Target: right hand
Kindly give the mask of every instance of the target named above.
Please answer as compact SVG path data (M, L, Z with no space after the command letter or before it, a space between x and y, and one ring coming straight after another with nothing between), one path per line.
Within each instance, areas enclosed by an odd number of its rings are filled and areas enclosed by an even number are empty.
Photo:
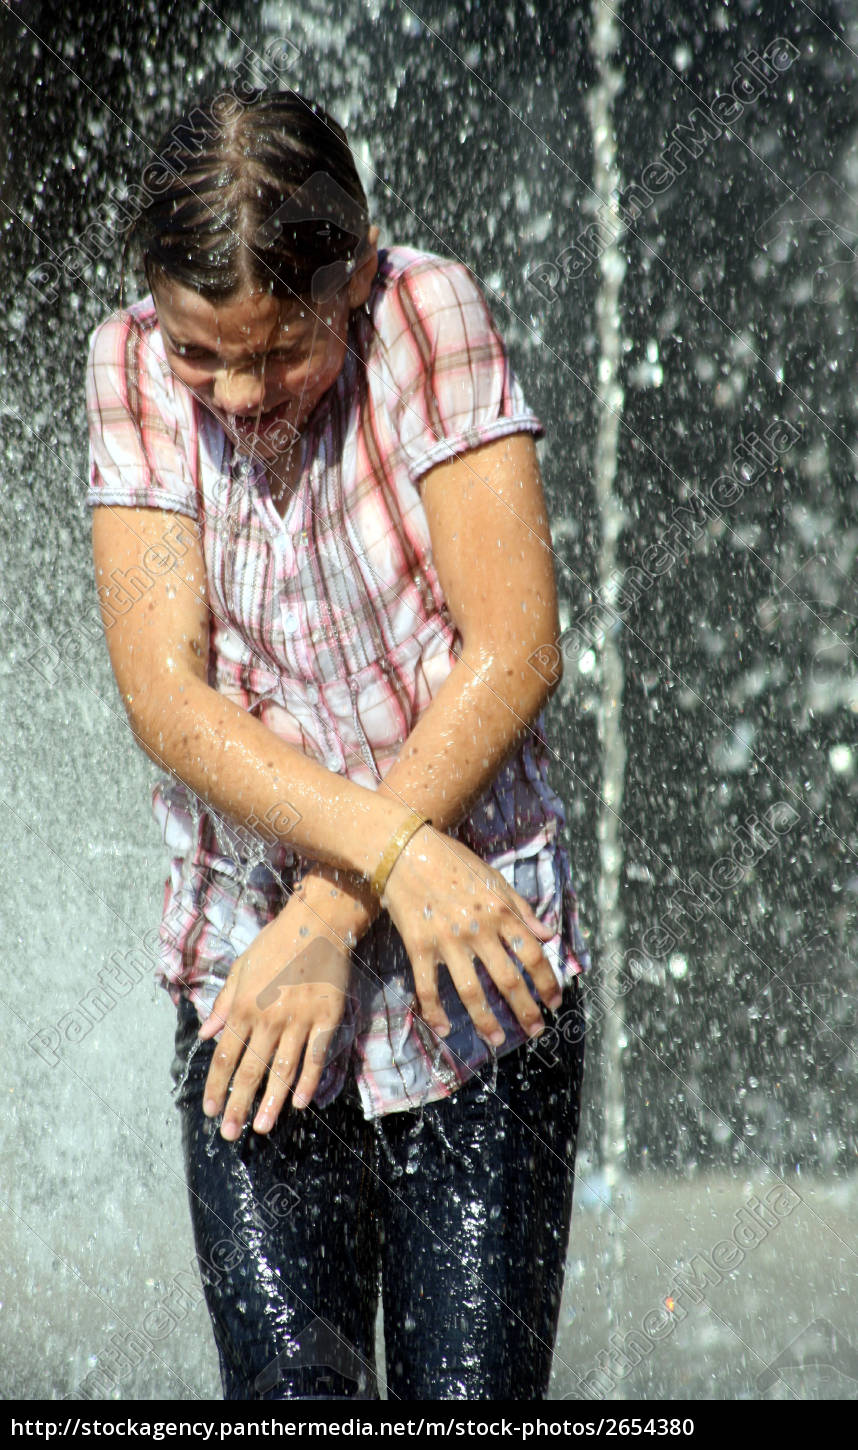
M444 962L480 1036L499 1047L506 1036L486 1000L472 960L477 955L525 1031L544 1028L544 1019L519 969L506 949L510 947L525 967L543 1001L552 1009L560 1004L561 993L541 945L554 931L542 924L529 903L510 886L502 875L459 841L424 825L413 835L394 864L381 900L407 948L414 974L415 989L424 1022L442 1038L451 1030L438 993L437 963Z
M267 1075L267 1092L252 1124L257 1132L271 1131L294 1084L292 1107L302 1109L309 1103L319 1085L326 1063L327 1051L344 1013L351 971L351 953L334 930L295 891L283 908L255 937L248 948L237 957L209 1015L197 1034L202 1041L223 1033L207 1074L203 1109L208 1117L223 1113L221 1135L230 1141L240 1134L263 1078Z

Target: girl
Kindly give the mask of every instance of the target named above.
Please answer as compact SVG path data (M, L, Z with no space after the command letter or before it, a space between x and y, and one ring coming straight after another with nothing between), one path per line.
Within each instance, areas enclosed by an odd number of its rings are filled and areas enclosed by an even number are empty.
M463 265L405 246L380 248L345 133L319 106L291 91L203 101L173 127L146 170L134 228L150 293L103 322L91 335L87 387L95 571L112 666L135 738L164 771L151 800L172 860L164 896L157 975L178 1010L174 1065L193 1230L226 1399L376 1397L375 1318L381 1284L389 1399L544 1398L549 1380L569 1229L584 1042L579 973L588 966L567 855L559 840L564 808L548 783L541 710L551 690L530 660L558 634L552 555L534 440L544 429L527 406L484 298ZM541 1003L556 1019L550 1039L523 1045L546 1027Z

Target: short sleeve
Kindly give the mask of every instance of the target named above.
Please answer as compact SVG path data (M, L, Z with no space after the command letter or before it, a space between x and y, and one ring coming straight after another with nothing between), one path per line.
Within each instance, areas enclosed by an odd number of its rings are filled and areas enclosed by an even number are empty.
M545 428L526 403L502 339L481 290L464 265L428 255L424 260L406 267L389 293L391 340L387 357L396 394L390 410L412 483L437 464L484 443L524 430L541 437Z
M153 330L128 313L116 313L96 328L90 338L86 378L86 404L89 433L89 481L83 504L131 505L177 511L198 519L197 492L187 458L193 429L192 410L184 416L152 342Z

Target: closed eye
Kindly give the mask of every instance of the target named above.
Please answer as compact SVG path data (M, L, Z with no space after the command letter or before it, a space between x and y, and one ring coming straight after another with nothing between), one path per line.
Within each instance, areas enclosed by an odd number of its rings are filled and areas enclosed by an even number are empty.
M208 350L196 347L192 347L173 344L173 350L179 357L189 360L195 360L214 359L215 355Z
M180 358L190 361L218 361L217 355L209 350L201 348L174 344L172 349ZM255 356L248 360L254 366L266 358L275 361L289 363L297 361L300 355L295 349L275 349L268 353Z

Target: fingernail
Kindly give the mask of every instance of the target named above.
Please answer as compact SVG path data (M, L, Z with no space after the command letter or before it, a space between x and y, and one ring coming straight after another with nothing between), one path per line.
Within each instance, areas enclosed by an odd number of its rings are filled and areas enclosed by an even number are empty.
M489 1042L496 1047L502 1045L505 1040L505 1034L501 1029L497 1029L489 1034Z
M266 1131L271 1127L272 1121L270 1113L265 1111L258 1115L254 1122L254 1129L257 1131Z
M240 1129L238 1124L231 1120L222 1125L222 1136L228 1140L233 1140L238 1137Z
M203 1111L208 1116L214 1116L217 1110L216 1102L210 1098L206 1098L203 1105Z
M293 1106L298 1109L304 1109L307 1105L308 1099L302 1094L298 1093L293 1093Z
M531 1038L540 1034L544 1031L544 1023L533 1023L528 1029L528 1033Z
M558 991L548 1000L547 1004L552 1010L556 1010L562 1003L562 994Z

